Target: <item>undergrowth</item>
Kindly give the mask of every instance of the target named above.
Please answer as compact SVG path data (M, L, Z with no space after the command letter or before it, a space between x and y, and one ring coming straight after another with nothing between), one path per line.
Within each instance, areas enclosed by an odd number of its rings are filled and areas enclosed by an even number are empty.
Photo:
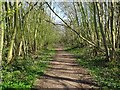
M102 88L107 88L111 89L120 88L120 68L119 70L120 65L120 61L119 60L115 60L117 61L113 63L111 62L106 62L105 57L104 59L104 55L100 54L102 55L94 56L94 58L91 54L91 52L90 48L76 48L72 49L65 49L68 51L76 55L74 56L77 58L77 62L78 62L80 66L87 68L90 72L90 73Z
M48 63L49 65L49 60L51 60L51 56L55 53L54 50L46 50L42 51L42 52L43 53L39 52L35 55L32 55L32 54L24 58L19 58L19 57L15 59L12 63L13 64L7 65L3 64L6 62L3 62L2 75L2 85L1 85L3 90L6 89L13 88L15 90L24 90L32 88L32 86L34 82L34 80L38 77L39 77L44 74L45 69L46 70Z

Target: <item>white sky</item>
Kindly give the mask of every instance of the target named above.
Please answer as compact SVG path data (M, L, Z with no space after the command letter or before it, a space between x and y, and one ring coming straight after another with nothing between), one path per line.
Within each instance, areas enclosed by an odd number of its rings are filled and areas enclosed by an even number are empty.
M55 9L53 10L64 20L68 19L67 18L67 16L63 13L65 12L62 12L58 5L60 3L55 3L53 2L52 6L54 7L51 7ZM62 23L62 22L51 10L52 16L54 19L56 23Z

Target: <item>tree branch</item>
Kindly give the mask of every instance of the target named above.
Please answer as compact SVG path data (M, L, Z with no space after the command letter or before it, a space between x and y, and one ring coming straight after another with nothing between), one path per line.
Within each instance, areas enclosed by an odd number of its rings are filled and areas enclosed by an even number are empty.
M27 11L23 17L23 20L27 14L35 7L33 6L36 6L38 2L37 2L30 8L31 9Z
M49 2L45 2L49 8L61 21L70 29L75 33L81 38L85 41L91 45L96 47L96 45L92 42L87 39L80 34L74 29L63 20L51 7L48 3Z

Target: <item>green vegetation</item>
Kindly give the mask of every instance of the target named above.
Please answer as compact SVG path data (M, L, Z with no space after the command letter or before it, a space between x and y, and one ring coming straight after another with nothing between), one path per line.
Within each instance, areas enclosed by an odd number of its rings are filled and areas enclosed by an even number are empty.
M47 55L55 50L46 50L49 48L53 48L59 45L63 45L69 47L75 47L78 48L69 50L77 56L77 60L79 64L89 69L101 86L104 87L104 86L112 88L120 88L120 71L118 67L120 67L120 2L108 2L107 0L104 2L46 2L27 2L26 0L23 2L19 2L19 0L15 0L15 2L8 2L11 0L7 0L7 2L4 2L0 1L0 67L2 74L2 80L3 78L2 86L3 88L12 87L21 88L19 87L26 88L31 87L34 80L38 75L42 75L44 72L50 59Z
M19 2L19 0L15 0L15 2L4 2L0 1L0 69L2 66L2 75L0 75L2 79L2 83L0 83L3 89L6 88L31 88L34 81L37 77L38 76L43 75L47 67L48 63L51 58L52 54L54 54L54 50L46 50L49 48L53 48L58 41L59 43L60 35L58 29L53 25L46 21L46 20L53 21L51 18L50 11L48 13L46 6L44 2Z
M44 74L45 71L49 63L49 62L54 54L55 54L55 51L53 50L43 50L41 54L40 52L36 53L39 55L30 55L22 59L23 58L16 58L13 63L7 66L4 66L2 70L3 79L2 83L2 87L3 89L12 88L17 89L21 88L23 89L21 90L26 89L24 90L29 89L31 88L34 81L37 77L39 77Z
M91 54L93 53L91 51L93 50L91 49L87 47L88 48L82 48L66 49L66 50L76 55L75 56L77 59L77 63L78 61L79 65L88 69L90 73L102 88L109 88L111 89L120 88L120 72L119 74L120 70L119 68L120 66L120 62L118 59L115 63L109 62L106 63L105 58L106 57L101 55L99 56L94 56L93 58Z

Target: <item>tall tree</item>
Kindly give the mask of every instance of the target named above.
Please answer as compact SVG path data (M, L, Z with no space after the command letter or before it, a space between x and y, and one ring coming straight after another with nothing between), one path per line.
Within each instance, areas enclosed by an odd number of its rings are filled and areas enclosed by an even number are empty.
M111 59L112 60L116 59L115 58L115 31L113 27L113 20L114 12L113 3L111 2L109 3L110 9L110 26L111 36L112 46Z
M13 33L11 42L8 54L8 59L7 63L9 64L11 61L13 57L13 48L15 41L16 33L19 25L18 21L19 23L18 18L18 0L16 0L15 4L14 2L15 7L14 20L14 32Z
M96 14L96 7L95 3L93 3L94 13L94 26L96 34L97 40L97 47L99 48L100 47L100 43L99 40L100 40L99 36L99 32L97 27Z
M3 10L2 6L3 6L2 2L0 2L0 68L1 70L2 57L3 53L2 55L3 49L4 37L4 21L2 15L3 17Z

